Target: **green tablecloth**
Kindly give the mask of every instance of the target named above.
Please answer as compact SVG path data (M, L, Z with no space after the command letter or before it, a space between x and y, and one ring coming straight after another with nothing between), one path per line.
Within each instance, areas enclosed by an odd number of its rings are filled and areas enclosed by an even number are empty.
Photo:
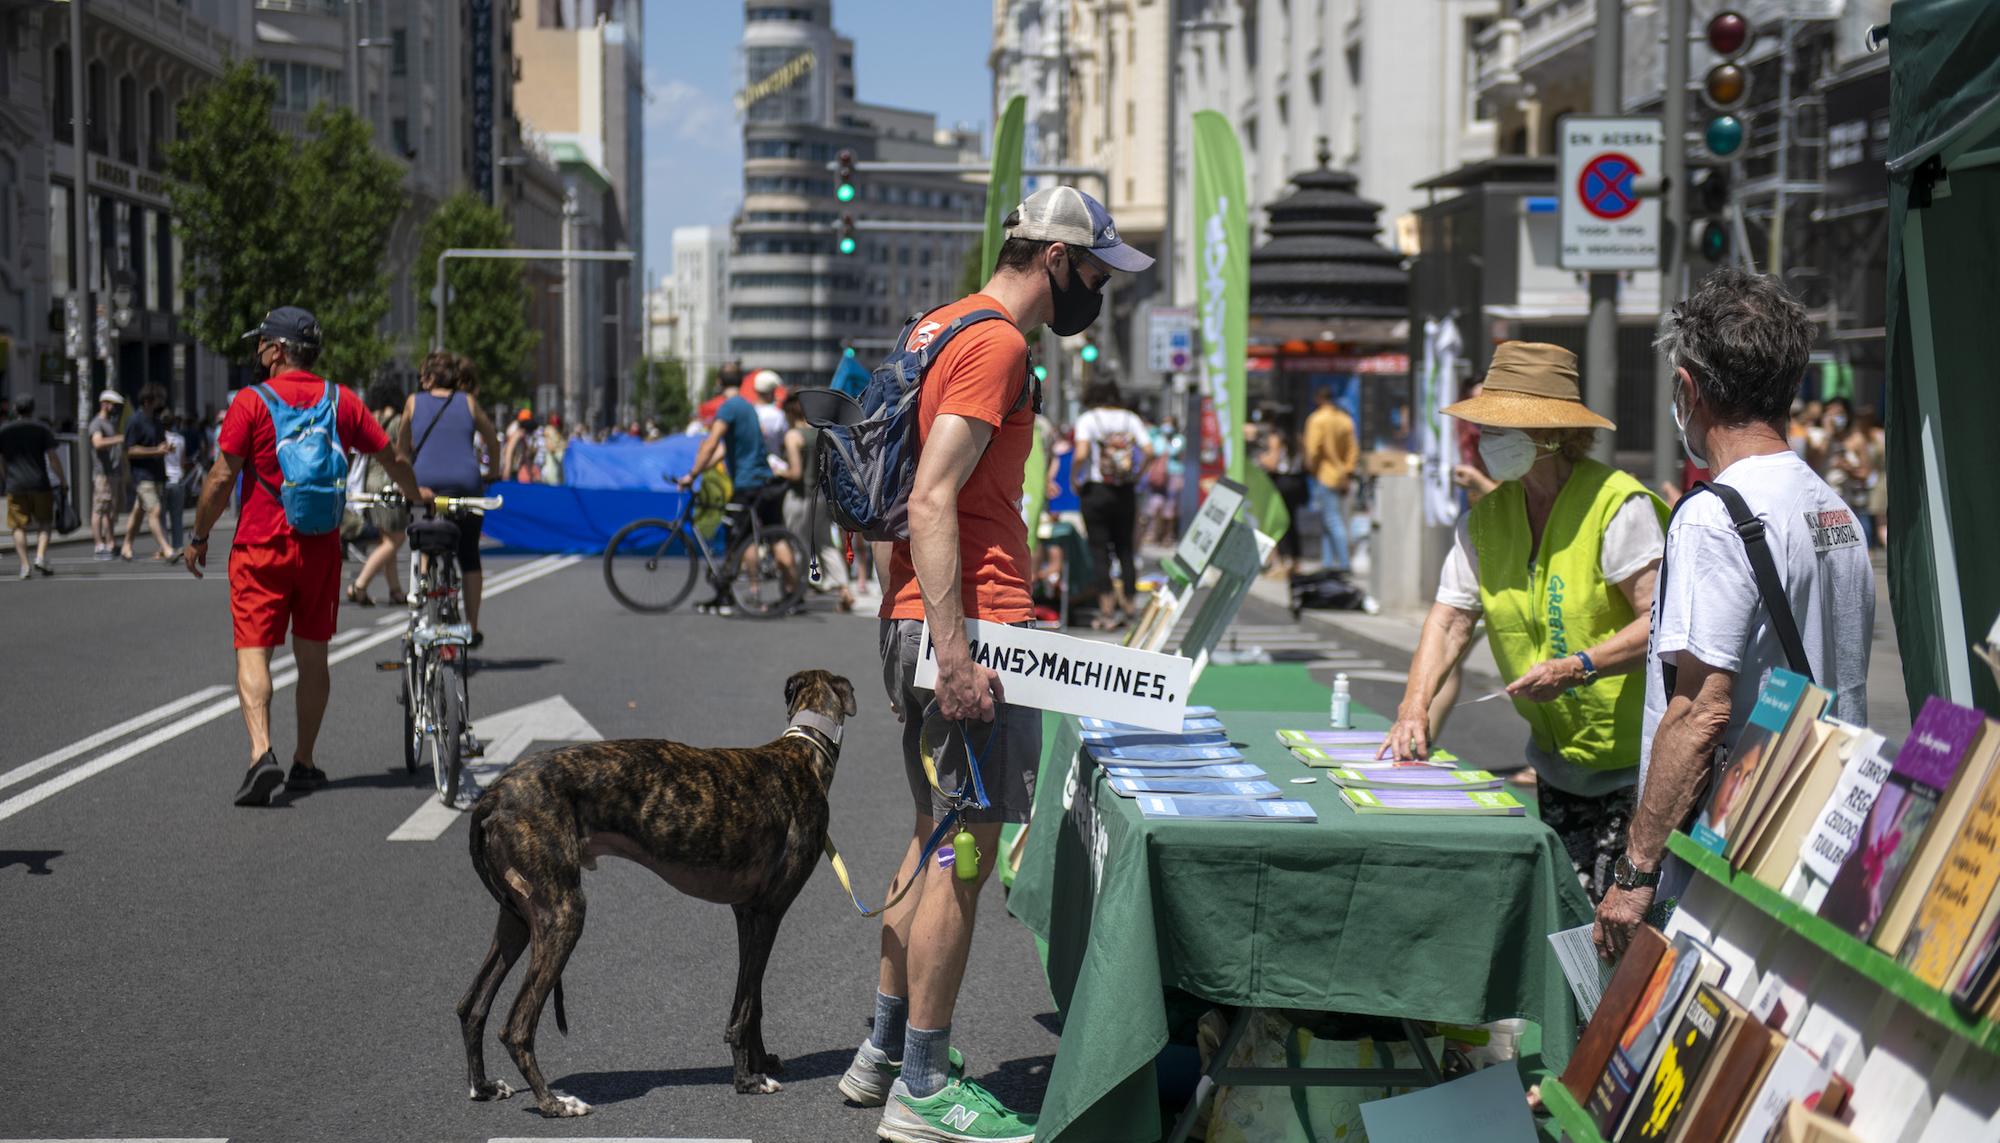
M1042 1107L1038 1140L1155 1141L1162 1135L1153 1061L1168 1039L1167 990L1176 989L1215 1003L1324 1010L1464 1023L1521 1016L1543 1025L1545 1062L1560 1070L1574 1042L1575 1004L1545 935L1589 921L1591 913L1556 836L1535 819L1356 816L1326 779L1296 787L1288 779L1313 773L1275 742L1278 728L1323 725L1323 714L1223 711L1227 730L1289 795L1314 804L1317 824L1146 821L1131 801L1113 794L1091 764L1061 765L1077 755L1077 721L1065 716L1050 741L1051 758L1008 909L1048 944L1049 985L1065 1021Z

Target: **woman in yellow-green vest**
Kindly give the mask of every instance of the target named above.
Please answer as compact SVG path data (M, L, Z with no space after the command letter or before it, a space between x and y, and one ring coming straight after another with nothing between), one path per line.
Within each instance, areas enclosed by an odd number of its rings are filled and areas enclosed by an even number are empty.
M1462 514L1385 752L1406 758L1427 756L1433 734L1432 709L1436 696L1460 661L1482 616L1491 650L1516 710L1528 725L1527 762L1534 768L1541 819L1558 833L1593 904L1611 885L1632 808L1641 750L1644 669L1655 577L1663 551L1667 507L1634 477L1589 458L1598 431L1616 427L1581 403L1575 354L1556 345L1506 341L1496 348L1481 394L1441 411L1480 426L1479 454L1498 487ZM1476 764L1491 749L1460 749L1460 756Z

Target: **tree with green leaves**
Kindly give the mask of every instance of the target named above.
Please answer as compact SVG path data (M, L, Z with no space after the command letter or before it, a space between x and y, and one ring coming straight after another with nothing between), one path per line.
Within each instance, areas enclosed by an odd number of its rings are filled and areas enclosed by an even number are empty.
M687 387L688 372L685 363L674 357L642 358L634 364L633 402L639 416L652 419L668 433L678 432L692 418L695 409Z
M303 139L293 140L271 122L277 87L251 60L230 65L221 78L194 91L180 109L180 135L168 148L168 191L183 248L191 299L185 321L199 342L234 361L247 362L255 349L240 338L276 305L300 305L315 313L325 334L325 348L316 370L345 384L364 386L390 357L391 348L379 329L388 309L388 281L383 269L390 235L403 201L401 165L374 149L371 128L350 110L323 104L309 115Z
M529 287L520 261L492 259L451 259L445 264L448 298L444 344L449 350L471 357L480 371L485 399L517 404L531 396L532 384L526 373L540 334L528 324ZM437 259L444 250L455 248L508 248L516 245L512 228L503 213L472 193L460 193L445 201L424 223L416 267L418 281L434 284ZM437 309L426 285L418 324L426 345L432 341Z

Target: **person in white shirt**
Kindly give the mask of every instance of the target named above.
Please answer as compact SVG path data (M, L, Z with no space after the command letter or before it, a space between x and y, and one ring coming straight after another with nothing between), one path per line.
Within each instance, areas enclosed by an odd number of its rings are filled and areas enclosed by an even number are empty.
M1639 798L1614 890L1599 905L1594 938L1606 958L1620 954L1653 902L1666 840L1693 812L1720 752L1733 747L1770 671L1788 663L1773 605L1790 611L1811 678L1834 695L1828 714L1853 723L1866 724L1866 681L1874 623L1875 589L1865 536L1848 505L1787 444L1787 414L1806 366L1813 333L1804 309L1775 279L1728 268L1713 273L1674 312L1658 345L1676 371L1673 414L1689 459L1717 474L1711 483L1734 491L1761 523L1783 596L1767 603L1758 586L1748 548L1723 497L1713 490L1689 492L1670 522L1656 594L1649 650Z
M1077 490L1093 558L1098 610L1092 629L1107 631L1122 627L1136 597L1137 562L1134 547L1137 523L1137 484L1151 457L1150 430L1142 418L1125 407L1116 382L1108 379L1092 383L1083 394L1087 409L1072 427L1074 450L1070 479ZM1111 574L1114 559L1120 571L1116 582Z

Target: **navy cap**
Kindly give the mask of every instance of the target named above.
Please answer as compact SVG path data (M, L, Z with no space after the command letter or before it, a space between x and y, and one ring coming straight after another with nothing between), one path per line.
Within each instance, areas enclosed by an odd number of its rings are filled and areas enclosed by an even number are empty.
M305 348L318 349L322 343L322 330L314 315L301 307L281 306L268 312L259 326L243 334L243 339L264 339L287 342Z

